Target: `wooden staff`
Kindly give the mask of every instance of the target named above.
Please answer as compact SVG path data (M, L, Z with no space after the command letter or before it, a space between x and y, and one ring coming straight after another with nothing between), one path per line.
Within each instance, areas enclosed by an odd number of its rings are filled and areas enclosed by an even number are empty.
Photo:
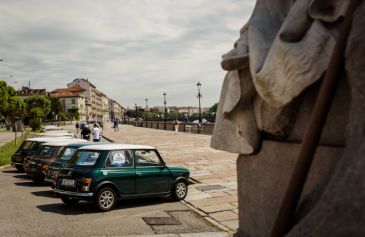
M308 124L305 131L301 148L288 186L283 200L276 219L271 233L271 237L279 237L283 236L290 231L294 224L295 212L298 203L308 174L313 160L316 149L318 143L333 99L338 80L339 80L344 63L344 55L347 41L351 26L353 13L362 0L351 0L347 9L344 20L341 25L334 49L329 62L328 68L323 80Z

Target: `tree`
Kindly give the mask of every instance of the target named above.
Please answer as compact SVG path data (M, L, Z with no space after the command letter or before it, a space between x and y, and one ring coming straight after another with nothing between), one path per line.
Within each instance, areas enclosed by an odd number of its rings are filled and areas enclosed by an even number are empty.
M56 119L56 114L58 118L59 116L60 118L60 114L64 114L65 110L64 112L63 107L59 98L50 97L51 105L51 111L48 113L47 118L50 119Z
M26 105L22 98L18 96L10 96L8 100L8 108L6 112L7 116L10 116L12 120L15 117L21 117L25 115L26 113Z
M216 103L211 107L209 109L209 113L211 113L212 114L217 112L218 103Z
M78 108L70 108L72 109L68 109L67 114L67 115L69 119L69 120L73 120L74 119L79 120L80 114L78 110Z
M34 118L34 116L32 116L36 113L40 115L39 118L46 116L51 110L51 101L49 97L41 95L33 95L35 96L31 96L25 99L25 103L27 104L27 109L28 115Z
M5 114L8 108L9 92L9 88L6 82L4 81L0 81L0 114L3 115Z

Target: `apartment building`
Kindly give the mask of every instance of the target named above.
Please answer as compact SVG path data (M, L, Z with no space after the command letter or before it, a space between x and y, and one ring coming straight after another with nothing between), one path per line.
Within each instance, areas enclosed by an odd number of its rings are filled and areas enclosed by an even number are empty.
M119 103L112 99L109 99L110 118L110 120L114 120L116 118L121 120L123 118L124 114L124 109Z
M71 112L71 110L77 111L80 115L80 120L87 120L86 99L84 94L85 90L78 85L76 85L68 88L59 88L54 90L50 92L50 96L54 98L58 98L63 106L63 110L67 113Z
M102 104L102 121L105 122L111 121L110 120L110 110L109 99L103 92L101 96Z
M97 121L98 115L99 114L101 114L101 108L98 111L97 105L98 103L101 107L101 99L97 98L97 90L95 86L87 79L81 78L76 78L71 82L67 84L68 89L69 88L78 85L85 90L84 92L86 108L86 120L89 121Z

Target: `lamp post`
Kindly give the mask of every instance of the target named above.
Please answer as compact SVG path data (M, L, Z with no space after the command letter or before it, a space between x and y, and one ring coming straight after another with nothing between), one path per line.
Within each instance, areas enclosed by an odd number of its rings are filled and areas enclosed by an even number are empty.
M145 98L146 104L146 108L148 108L148 98Z
M164 98L164 130L166 130L166 116L167 112L166 101L166 95L168 95L164 92L163 94Z
M198 97L199 105L199 122L201 125L202 121L201 106L201 102L202 94L200 92L201 87L201 83L199 81L197 84L198 92L197 99Z
M137 104L135 104L135 117L137 120Z

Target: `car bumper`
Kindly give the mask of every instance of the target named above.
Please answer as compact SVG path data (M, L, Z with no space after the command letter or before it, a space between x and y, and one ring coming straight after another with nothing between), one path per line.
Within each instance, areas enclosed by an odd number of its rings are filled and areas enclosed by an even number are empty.
M44 182L52 184L56 181L55 180L51 178L46 178L45 177Z
M92 192L86 193L84 193L69 191L64 190L56 189L57 188L53 189L54 192L61 195L65 195L69 196L80 197L89 198L93 196L93 193Z
M18 162L12 162L11 165L14 166L24 166L24 165L23 161L22 163Z

